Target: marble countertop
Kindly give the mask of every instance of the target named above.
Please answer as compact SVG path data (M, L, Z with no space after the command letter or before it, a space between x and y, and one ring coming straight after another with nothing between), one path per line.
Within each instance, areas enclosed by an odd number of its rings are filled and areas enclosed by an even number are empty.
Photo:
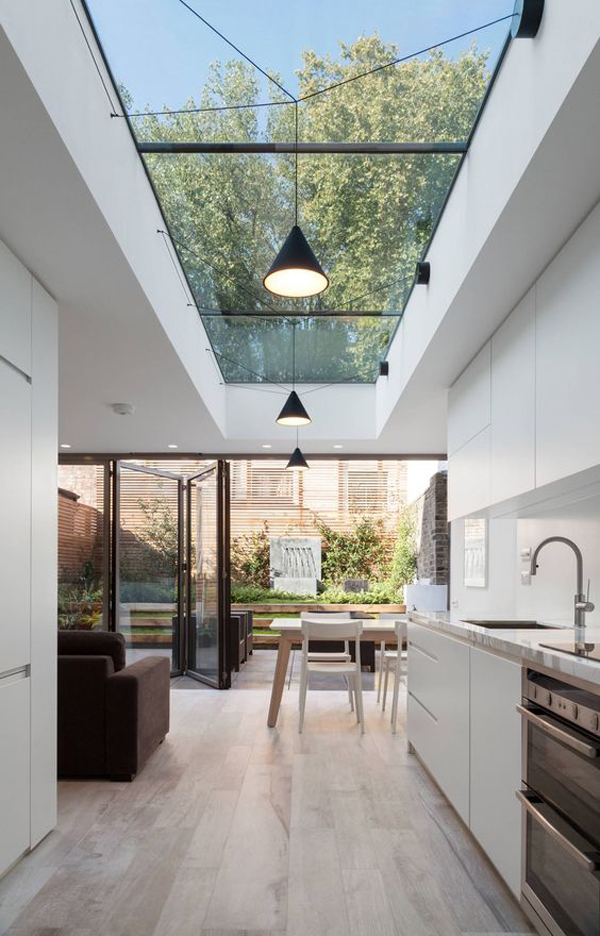
M556 650L540 646L542 644L562 642L567 643L574 640L574 630L561 622L543 620L539 623L550 624L559 629L552 630L496 629L488 629L471 624L461 619L460 615L450 612L430 612L412 611L407 614L409 621L458 637L480 647L496 650L521 662L537 663L566 676L571 675L600 686L600 661L587 659ZM600 644L600 627L587 627L585 631L585 642ZM486 618L492 620L493 614Z

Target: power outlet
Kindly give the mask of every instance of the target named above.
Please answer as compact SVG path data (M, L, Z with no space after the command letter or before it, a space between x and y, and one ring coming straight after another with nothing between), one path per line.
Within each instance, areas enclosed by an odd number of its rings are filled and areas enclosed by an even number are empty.
M527 586L531 585L531 575L529 571L521 571L520 576L521 574L521 584Z
M520 557L522 561L530 561L532 553L531 547L525 547L520 550Z
M451 604L451 608L454 610L458 610L459 606L459 602L458 599L452 599Z

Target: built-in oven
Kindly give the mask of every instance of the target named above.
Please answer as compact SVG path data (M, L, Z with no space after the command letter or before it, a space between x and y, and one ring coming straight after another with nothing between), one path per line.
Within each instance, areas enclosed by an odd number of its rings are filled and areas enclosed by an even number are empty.
M556 936L600 936L600 695L537 671L525 670L523 699L520 709L523 725L523 788L517 794L523 806L523 841L522 894L524 906L540 930Z

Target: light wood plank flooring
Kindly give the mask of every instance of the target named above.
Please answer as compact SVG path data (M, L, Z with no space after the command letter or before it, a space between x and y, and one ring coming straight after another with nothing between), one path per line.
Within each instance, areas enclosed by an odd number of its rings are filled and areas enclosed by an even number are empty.
M267 729L266 720L275 655L258 650L230 692L196 691L181 680L172 687L172 732L133 784L61 782L59 828L0 882L0 933L15 936L299 936L454 936L531 933L513 898L416 759L407 752L402 693L398 735L392 737L387 714L382 716L373 691L365 694L366 733L361 739L343 691L310 691L304 735L297 734L297 688L285 693L278 729Z

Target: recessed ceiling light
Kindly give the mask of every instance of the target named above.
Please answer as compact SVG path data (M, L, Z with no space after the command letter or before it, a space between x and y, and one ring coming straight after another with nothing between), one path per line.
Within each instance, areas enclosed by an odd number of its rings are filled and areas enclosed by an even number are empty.
M71 448L71 444L63 443L61 443L60 446L63 449L69 449Z
M341 444L334 444L333 448L336 449L342 449L343 447L343 445Z
M271 449L272 447L272 445L270 444L262 444L262 448L265 449Z
M176 444L168 444L168 448L171 449L177 449L178 447L178 445Z

